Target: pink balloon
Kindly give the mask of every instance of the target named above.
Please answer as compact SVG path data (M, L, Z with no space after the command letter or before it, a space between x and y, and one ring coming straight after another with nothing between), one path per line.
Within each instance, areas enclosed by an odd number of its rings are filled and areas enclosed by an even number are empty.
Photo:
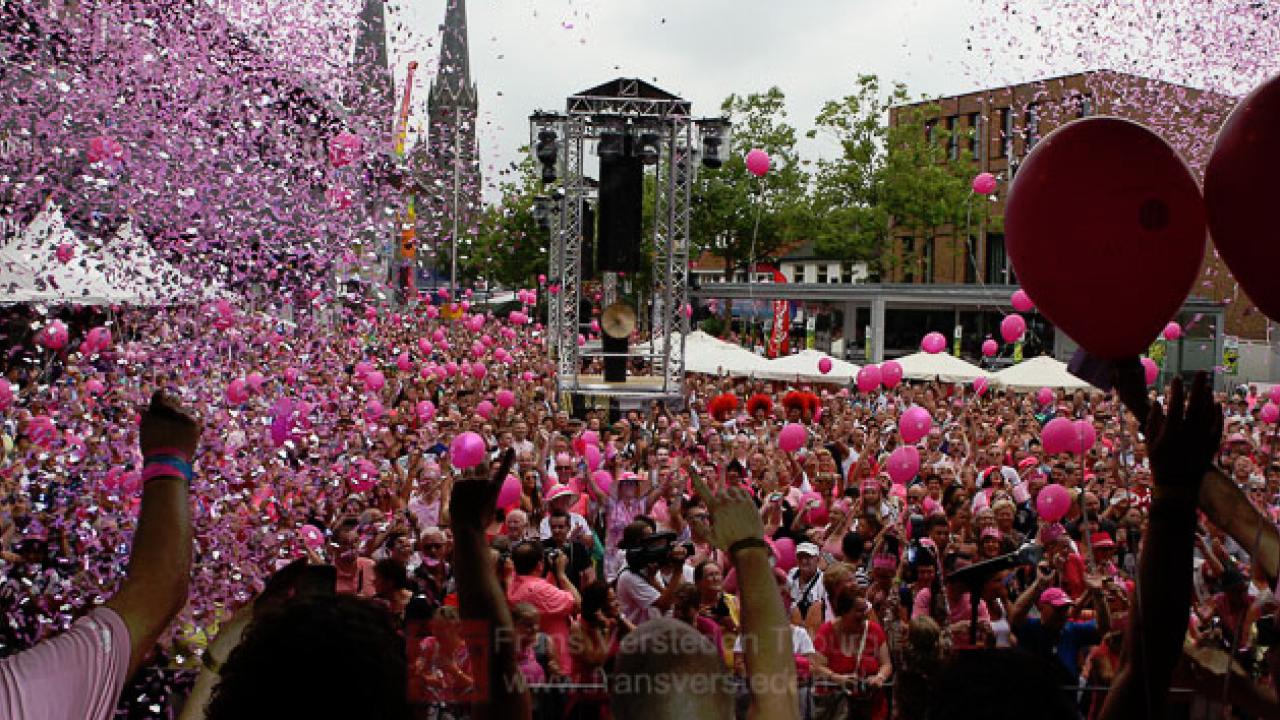
M465 469L477 466L484 462L487 451L486 443L478 433L468 431L455 436L450 445L450 462L455 468Z
M482 400L476 407L477 414L486 419L490 418L494 410L494 404L488 400Z
M265 382L265 378L260 372L251 372L246 378L246 384L249 390L255 393L261 390Z
M892 481L897 484L906 484L918 473L920 465L920 456L918 450L913 446L908 445L899 447L892 452L888 460L888 472Z
M784 571L789 571L796 566L795 542L790 538L785 537L774 540L773 545L774 552L776 559L776 567Z
M608 494L611 488L613 480L612 474L605 470L598 470L593 472L591 476L595 483L603 493Z
M518 506L521 498L521 484L519 478L513 474L509 474L505 479L500 490L497 497L496 506L508 511Z
M982 172L974 177L971 184L972 189L975 194L984 195L990 195L996 191L997 185L996 177L992 173L986 172Z
M1045 453L1054 454L1072 451L1074 428L1071 420L1066 418L1056 418L1046 423L1041 432L1041 442Z
M899 431L904 441L908 443L915 443L927 435L932 426L932 418L927 410L919 406L914 406L905 411L900 418Z
M594 445L586 445L583 450L583 455L587 464L588 470L594 471L599 469L603 458L598 447Z
M430 341L426 338L420 338L418 341L418 347L421 353L426 354L431 354L433 347Z
M436 408L433 402L429 400L422 400L417 403L416 409L418 417L424 422L428 422L436 415Z
M892 389L898 386L901 382L903 374L903 370L901 366L897 361L890 360L880 364L881 381L885 388Z
M757 148L749 151L746 157L746 166L748 171L753 175L757 177L762 177L767 174L770 168L770 157L765 151Z
M824 375L829 373L832 369L833 365L831 358L827 357L823 357L819 359L817 367L820 373Z
M364 414L367 421L374 422L382 418L385 413L385 409L379 400L375 399L370 399L365 405Z
M1157 380L1159 372L1159 368L1155 362L1150 357L1144 357L1140 359L1142 367L1143 365L1145 381L1147 385L1154 385Z
M937 354L943 352L946 346L946 338L939 332L934 331L925 335L921 342L921 347L923 351L932 354Z
M1047 387L1042 387L1037 392L1037 400L1039 404L1047 406L1053 402L1055 396L1053 390Z
M1017 312L1022 313L1031 312L1034 308L1034 304L1024 289L1018 289L1011 295L1011 303L1013 307Z
M91 163L97 163L107 161L118 161L124 158L125 151L122 145L115 139L109 136L97 136L90 139L86 153L86 159Z
M808 433L805 427L799 423L787 423L782 429L779 434L778 443L779 448L785 452L794 452L800 449L804 445L808 438Z
M65 265L74 257L74 245L70 243L60 243L55 250L55 257L59 263Z
M404 350L397 358L397 368L403 372L409 372L412 368L412 362L408 352Z
M496 401L498 405L503 408L509 408L515 406L515 397L513 392L504 388L496 393Z
M988 380L984 377L978 377L974 379L972 384L975 392L978 396L983 396L988 388Z
M113 341L112 333L107 327L99 326L91 329L86 336L86 341L93 352L101 352L109 349Z
M866 393L872 392L880 386L882 381L882 374L880 368L875 365L866 365L861 368L857 374L856 381L859 391Z
M987 339L982 343L981 350L983 357L991 357L997 354L999 349L998 343L993 339Z
M1271 387L1268 392L1268 397L1271 401L1276 403L1280 403L1280 383Z
M1261 409L1260 416L1263 421L1270 424L1275 424L1280 418L1280 406L1273 402L1269 402Z
M105 387L102 382L96 379L91 379L85 383L85 388L88 393L93 396L99 396L105 391Z
M62 349L66 344L69 338L69 333L65 324L61 321L55 319L42 329L37 337L37 343L47 349L56 351Z
M364 383L366 390L375 392L383 388L385 384L385 376L381 371L373 370L364 376Z
M1056 522L1064 518L1070 509L1071 501L1070 493L1063 486L1056 484L1048 484L1040 491L1036 499L1036 507L1040 518L1048 522Z
M1169 322L1164 329L1162 333L1165 340L1174 341L1182 337L1183 331L1181 326L1176 322Z
M340 132L329 141L329 161L336 168L343 167L357 161L360 157L362 150L362 141L360 137L348 132Z
M11 384L6 378L0 377L0 411L7 410L13 402L13 392Z
M486 366L483 363L478 362L471 364L470 373L473 378L482 379L486 376L487 372Z
M247 401L249 397L249 393L244 379L238 378L231 381L228 385L225 391L225 397L230 404L237 405L241 404Z
M1018 341L1026 331L1026 324L1025 320L1021 315L1015 314L1009 314L1002 320L1000 328L1001 334L1006 343L1014 343Z
M1084 455L1096 444L1096 432L1093 426L1093 423L1088 420L1081 419L1076 421L1072 425L1072 432L1068 450L1073 453L1079 455Z
M322 547L325 541L323 532L315 526L310 524L306 524L299 528L298 534L307 548L314 550Z

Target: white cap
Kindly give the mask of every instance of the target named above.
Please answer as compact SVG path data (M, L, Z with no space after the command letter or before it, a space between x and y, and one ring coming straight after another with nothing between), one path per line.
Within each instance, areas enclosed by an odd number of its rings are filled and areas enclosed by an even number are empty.
M811 542L803 542L797 546L795 551L796 555L805 554L815 557L817 557L820 553L818 546Z

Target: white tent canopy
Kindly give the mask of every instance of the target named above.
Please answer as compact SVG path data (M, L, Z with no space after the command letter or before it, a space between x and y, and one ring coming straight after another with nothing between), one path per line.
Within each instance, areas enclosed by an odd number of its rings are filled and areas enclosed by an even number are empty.
M1093 388L1090 384L1072 375L1067 369L1067 365L1049 356L1039 356L1011 366L995 374L992 379L996 383L1011 390L1036 390L1042 387L1071 390Z
M213 299L221 294L222 286L214 281L202 282L198 287L184 276L180 270L163 259L146 239L134 227L130 220L120 228L114 240L107 248L106 274L113 281L134 294L136 304L162 304L197 299Z
M847 384L853 380L860 368L853 364L835 358L816 350L806 349L796 354L766 361L766 369L756 376L764 379L797 382ZM821 373L818 367L820 360L825 357L832 361L832 370L826 374Z
M130 302L135 299L132 292L113 283L103 271L101 259L66 226L60 209L53 206L44 208L16 240L0 248L0 303L18 303L27 302L99 305ZM65 264L57 259L58 248L63 245L71 246L72 258Z
M685 336L685 372L704 374L759 377L768 368L768 361L744 348L718 339L701 331L693 331ZM670 340L673 357L679 353L679 334L672 334ZM637 346L634 350L644 353L650 352L651 343L645 343Z
M979 377L992 378L991 374L974 365L946 353L933 354L924 352L918 352L895 360L903 367L903 377L912 380L937 380L949 383L968 383Z

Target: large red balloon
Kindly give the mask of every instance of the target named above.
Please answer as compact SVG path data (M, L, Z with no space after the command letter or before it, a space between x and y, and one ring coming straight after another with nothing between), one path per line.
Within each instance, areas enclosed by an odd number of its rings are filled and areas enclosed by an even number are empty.
M1112 117L1093 117L1073 122L1051 133L1026 157L1011 186L1005 218L1006 242L1014 270L1041 313L1088 352L1103 359L1117 359L1140 354L1180 308L1195 280L1204 255L1205 237L1204 206L1197 183L1184 162L1164 140L1140 124Z
M1277 267L1280 263L1280 228L1275 219L1275 178L1280 156L1280 76L1275 76L1254 90L1235 108L1219 132L1205 172L1204 192L1209 228L1219 254L1248 296L1272 320L1280 319L1280 284L1275 281Z

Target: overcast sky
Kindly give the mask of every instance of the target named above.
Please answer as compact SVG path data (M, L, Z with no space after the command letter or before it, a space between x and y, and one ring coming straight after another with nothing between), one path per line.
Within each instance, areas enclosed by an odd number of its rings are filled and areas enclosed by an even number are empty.
M562 110L566 96L619 76L639 77L692 101L695 115L716 114L722 100L731 92L744 93L780 86L787 94L789 121L804 135L824 101L848 94L858 73L871 73L907 83L913 93L954 94L976 87L965 70L967 29L978 6L973 0L483 0L467 1L472 72L480 91L480 143L488 183L496 169L518 159L518 150L528 139L527 116L535 109ZM437 27L443 19L447 0L404 0L390 7L397 82L410 58L421 63L414 99L425 101L425 77L434 72L438 52ZM831 151L820 141L802 141L801 152L809 160Z

